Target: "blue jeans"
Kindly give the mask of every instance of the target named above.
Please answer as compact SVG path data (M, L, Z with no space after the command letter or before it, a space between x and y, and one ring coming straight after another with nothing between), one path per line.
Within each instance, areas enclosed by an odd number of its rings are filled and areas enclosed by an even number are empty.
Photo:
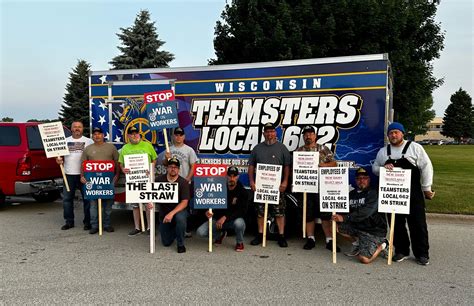
M70 189L69 193L64 185L63 189L63 201L64 215L65 223L69 225L74 225L74 200L76 189L80 190L82 196L83 202L84 217L83 222L84 225L90 225L90 204L89 200L84 200L83 185L80 181L80 175L65 175Z
M104 199L103 198L102 203L103 228L106 228L111 226L111 219L112 207L114 200L112 199ZM91 228L93 229L97 229L99 228L98 219L98 200L91 200L90 203L90 208Z
M162 217L160 217L159 232L160 230L162 244L167 247L171 245L176 238L177 242L177 246L184 246L185 233L186 229L187 217L188 214L186 209L175 214L171 222L172 223L163 223Z
M237 218L237 219L224 222L222 229L224 231L230 230L234 230L236 237L236 243L243 243L243 239L246 226L245 222L243 218ZM209 226L208 222L204 222L197 230L197 235L201 237L208 237L209 233ZM218 231L216 225L216 221L217 220L213 219L213 237L219 238L217 237Z

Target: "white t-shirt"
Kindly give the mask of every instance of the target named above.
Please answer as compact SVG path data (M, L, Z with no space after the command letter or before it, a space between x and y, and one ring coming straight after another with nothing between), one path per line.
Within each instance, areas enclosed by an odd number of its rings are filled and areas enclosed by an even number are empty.
M70 154L64 157L64 161L65 173L71 175L79 175L81 172L81 156L85 148L94 142L91 139L83 136L80 138L76 139L71 136L66 138L66 141Z

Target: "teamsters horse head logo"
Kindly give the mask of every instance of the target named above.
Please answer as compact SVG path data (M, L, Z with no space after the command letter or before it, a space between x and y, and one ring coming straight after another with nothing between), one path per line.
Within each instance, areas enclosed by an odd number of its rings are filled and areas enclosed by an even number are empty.
M117 112L116 114L120 122L124 125L124 142L128 144L128 139L125 135L127 135L128 131L132 126L137 128L142 137L142 139L149 142L153 144L156 143L157 138L156 131L150 130L148 118L147 120L146 115L146 105L142 99L135 99L127 99L124 106L121 114Z

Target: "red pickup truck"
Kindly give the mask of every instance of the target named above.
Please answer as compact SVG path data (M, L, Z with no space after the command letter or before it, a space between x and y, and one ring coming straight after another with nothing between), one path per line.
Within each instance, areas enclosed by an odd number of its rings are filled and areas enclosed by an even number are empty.
M46 158L38 127L39 122L17 123L10 123L0 122L0 206L4 205L6 196L19 195L30 195L36 200L40 202L47 202L56 200L60 195L62 189L63 181L60 169L54 158ZM65 133L66 137L71 134L69 130L65 128Z

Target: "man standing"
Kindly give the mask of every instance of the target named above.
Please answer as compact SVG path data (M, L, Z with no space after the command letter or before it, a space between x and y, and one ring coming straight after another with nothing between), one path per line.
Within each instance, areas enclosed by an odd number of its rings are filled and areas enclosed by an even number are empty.
M70 191L67 191L66 186L63 187L63 204L65 224L61 228L61 230L67 230L74 227L74 200L76 189L79 189L82 195L84 216L83 222L84 226L84 230L90 230L90 201L84 199L82 184L80 180L81 174L81 156L85 148L94 142L91 139L83 136L83 123L79 121L72 121L71 128L72 135L66 138L66 141L70 154L63 157L57 157L56 161L59 165L64 163L66 178Z
M208 209L206 212L206 217L209 218L214 217L213 221L213 237L217 237L217 231L220 232L219 238L214 241L218 244L222 244L223 239L226 237L228 230L234 230L236 237L235 251L242 252L244 249L243 239L246 226L244 219L248 203L248 196L247 192L239 180L239 171L237 167L232 166L227 169L227 209L215 209L212 214ZM209 229L208 222L204 222L197 230L197 235L201 237L207 237L209 234Z
M378 213L378 195L376 190L370 187L370 177L365 169L359 168L356 172L356 188L349 193L349 200L350 210L349 214L343 215L336 214L331 218L339 224L339 233L345 237L349 238L352 242L353 247L350 253L346 253L347 256L357 256L361 263L368 264L375 260L382 250L384 250L387 244L386 240L387 228L387 224L385 214Z
M256 189L255 180L255 171L256 165L260 163L265 164L283 165L283 173L279 189L280 193L279 205L271 205L269 206L273 211L279 229L278 243L280 247L287 247L288 245L284 235L285 223L285 210L286 206L285 195L285 191L288 185L288 181L290 170L291 156L286 146L279 142L277 139L275 127L272 123L265 123L263 133L265 140L254 147L251 153L248 164L249 164L248 171L250 186L254 193ZM256 203L257 209L258 235L251 241L251 245L257 245L263 242L263 228L265 220L263 219L264 215L264 204L260 203Z
M319 194L310 194L307 198L307 205L306 228L307 240L303 248L307 250L312 250L315 246L315 238L314 234L315 230L315 218L317 217L321 218L322 227L326 240L326 249L333 251L332 250L332 234L331 213L320 213ZM332 151L328 147L316 143L317 138L314 127L310 126L304 127L302 132L305 144L305 145L297 149L297 151L315 152L319 152L319 167L334 167L337 165ZM336 246L336 251L340 253L340 248Z
M104 142L104 137L103 130L98 127L93 129L92 136L94 143L86 147L81 157L81 163L87 160L98 161L113 161L115 164L115 175L113 181L115 183L119 176L120 170L117 163L119 155L116 147L112 144ZM105 232L114 232L114 229L111 225L110 217L112 211L113 199L104 199L102 202L104 207L103 212L103 224ZM98 200L91 200L90 205L91 228L89 232L91 234L95 234L99 232L98 225ZM83 170L81 167L81 181L84 185L87 182L84 176Z
M428 199L432 199L435 193L431 191L433 176L433 168L429 158L422 146L414 142L404 140L405 129L401 123L393 122L388 126L387 135L390 143L385 147L380 149L372 168L374 174L379 175L379 170L381 166L391 171L394 167L405 169L411 169L410 213L408 215L402 214L397 214L395 218L394 239L395 254L393 258L394 261L401 262L409 256L410 250L410 239L413 253L418 264L423 265L429 264L429 254L428 231L426 221L424 198ZM410 232L410 237L409 239L406 227L407 222Z
M147 154L148 158L148 163L146 164L152 163L152 168L154 169L156 161L157 155L155 150L152 145L148 142L141 140L141 135L136 127L130 127L128 130L128 135L129 142L123 146L120 152L119 159L120 166L124 174L128 174L131 170L125 167L124 156L128 155L139 154ZM134 229L127 235L132 236L137 235L141 233L140 226L140 214L142 213L139 209L139 204L137 203L132 204L133 211L134 225ZM150 211L146 209L146 213L148 228L150 225ZM148 177L150 174L148 172Z
M187 251L184 245L186 226L187 212L186 208L190 199L189 184L185 179L179 175L180 163L178 159L173 157L167 161L167 173L156 178L156 182L174 182L178 183L178 203L159 203L159 232L160 230L162 244L167 247L171 245L176 238L177 241L177 253L183 253ZM152 205L148 205L148 209L152 209Z

